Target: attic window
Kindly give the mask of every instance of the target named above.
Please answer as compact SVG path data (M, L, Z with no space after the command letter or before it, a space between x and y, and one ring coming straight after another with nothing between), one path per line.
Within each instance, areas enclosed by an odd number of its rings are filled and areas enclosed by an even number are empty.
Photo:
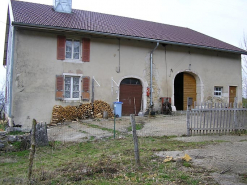
M79 59L80 57L80 42L79 40L67 39L66 40L66 55L65 53L66 59Z

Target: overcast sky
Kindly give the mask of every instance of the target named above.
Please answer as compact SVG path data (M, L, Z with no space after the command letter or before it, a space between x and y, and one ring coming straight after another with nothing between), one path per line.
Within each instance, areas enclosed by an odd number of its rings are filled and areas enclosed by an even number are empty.
M85 0L72 0L72 8L117 15L134 18L178 26L187 27L213 37L239 47L245 32L247 36L247 0L151 0ZM3 57L3 52L5 29L6 15L8 0L1 0L0 13L0 57L2 61ZM5 70L2 66L2 62L0 63L0 91L5 78ZM53 5L53 0L22 0L25 1Z

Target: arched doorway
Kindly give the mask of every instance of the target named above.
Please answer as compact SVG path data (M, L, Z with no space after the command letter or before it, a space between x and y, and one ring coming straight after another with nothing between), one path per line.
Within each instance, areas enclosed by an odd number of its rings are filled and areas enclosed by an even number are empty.
M184 72L180 72L182 73L177 74L175 78L174 85L174 103L176 107L177 110L187 110L187 99L188 97L192 97L193 98L193 102L196 101L197 97L196 84L196 80L194 76L192 74Z
M122 80L120 84L120 93L119 98L120 102L123 102L122 109L122 115L126 116L132 114L138 114L141 109L142 95L142 85L140 80L135 78L126 78Z

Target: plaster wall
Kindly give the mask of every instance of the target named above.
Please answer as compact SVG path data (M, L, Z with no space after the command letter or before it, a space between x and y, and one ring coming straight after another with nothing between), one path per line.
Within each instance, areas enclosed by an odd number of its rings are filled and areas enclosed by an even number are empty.
M51 121L52 109L54 105L78 105L82 101L55 101L55 76L67 73L93 77L98 82L100 86L95 86L95 100L103 100L111 104L119 98L118 87L122 79L132 77L140 79L143 87L143 102L144 110L148 107L147 103L149 99L146 95L146 88L148 87L150 76L150 64L149 59L151 50L157 45L153 43L123 39L120 40L120 48L118 38L96 37L91 36L90 62L83 62L79 61L75 62L58 60L56 56L57 50L57 34L17 29L15 36L15 48L14 59L13 82L13 104L12 115L15 123L23 125L23 127L29 129L33 118L48 123ZM224 95L227 99L229 86L237 86L238 97L242 97L241 84L241 60L239 55L200 49L169 45L165 46L160 45L154 52L153 59L154 65L153 76L154 101L155 109L160 110L160 102L159 97L172 97L172 104L174 101L174 78L180 72L186 71L192 73L195 77L197 81L197 88L198 98L201 102L209 96L213 96L214 86L222 86ZM87 36L75 34L67 35L67 37L80 39Z

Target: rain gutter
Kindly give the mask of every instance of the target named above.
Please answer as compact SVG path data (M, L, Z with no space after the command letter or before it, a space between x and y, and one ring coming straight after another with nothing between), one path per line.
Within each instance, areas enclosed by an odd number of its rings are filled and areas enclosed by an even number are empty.
M218 48L207 46L198 45L194 44L183 43L170 41L159 40L155 39L140 37L131 36L127 35L123 35L119 34L102 32L89 30L76 29L59 27L51 26L40 25L24 23L16 22L12 22L12 25L18 27L42 29L47 30L60 31L77 32L91 34L102 35L109 36L113 36L117 37L122 38L137 40L152 42L158 42L162 44L167 44L183 46L198 48L206 49L211 50L227 52L247 55L247 51L239 51L227 49Z

